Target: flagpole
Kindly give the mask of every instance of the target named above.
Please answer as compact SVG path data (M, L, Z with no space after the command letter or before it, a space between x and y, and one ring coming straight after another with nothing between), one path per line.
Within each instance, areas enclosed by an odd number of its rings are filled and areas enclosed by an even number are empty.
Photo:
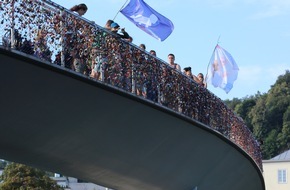
M220 42L220 40L219 42L220 38L221 35L219 35L217 42L217 46Z
M120 9L116 14L114 18L113 17L113 21L114 21L118 14L123 8L124 8L125 4L129 1L127 0L126 1Z

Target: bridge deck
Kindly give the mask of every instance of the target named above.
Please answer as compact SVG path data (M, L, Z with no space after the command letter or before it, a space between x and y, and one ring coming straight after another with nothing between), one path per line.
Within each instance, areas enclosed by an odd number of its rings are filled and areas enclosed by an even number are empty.
M51 65L39 62L1 49L0 78L0 157L9 160L26 164L50 171L72 176L104 186L120 190L162 190L191 190L196 187L200 190L261 190L265 189L262 175L258 167L248 155L233 143L218 133L197 122L188 119L180 115L154 104L84 77Z

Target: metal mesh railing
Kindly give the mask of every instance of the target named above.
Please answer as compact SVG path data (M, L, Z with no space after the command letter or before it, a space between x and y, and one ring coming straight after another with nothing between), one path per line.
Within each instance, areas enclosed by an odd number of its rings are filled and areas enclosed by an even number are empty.
M259 145L241 118L237 117L221 100L206 89L184 75L180 72L173 69L165 62L147 53L136 46L124 40L100 26L74 14L68 10L48 0L2 0L0 3L1 6L0 13L1 22L0 27L0 45L4 48L16 50L28 54L45 61L87 76L94 80L116 87L166 107L178 113L203 123L219 132L238 145L253 158L262 171L262 164L261 153Z

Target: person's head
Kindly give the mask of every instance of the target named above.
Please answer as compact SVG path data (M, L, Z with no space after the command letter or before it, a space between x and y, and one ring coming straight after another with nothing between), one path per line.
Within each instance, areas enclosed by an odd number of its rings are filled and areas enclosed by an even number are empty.
M204 75L201 73L200 72L197 76L198 79L203 82L204 80Z
M185 75L190 76L192 75L191 71L191 67L185 67L184 70Z
M111 30L111 25L114 21L109 19L106 23L105 26L106 29Z
M112 22L110 26L111 27L111 31L114 32L119 32L117 31L121 28L120 27L116 22Z
M156 51L154 50L150 50L150 54L156 56L157 56L156 53Z
M80 16L81 16L85 14L87 12L88 8L86 5L87 4L81 3L83 4L76 5L69 10L77 12Z
M169 55L168 53L168 60L169 64L174 64L175 58L174 54L170 53Z
M144 50L146 50L146 48L145 44L140 44L139 47Z

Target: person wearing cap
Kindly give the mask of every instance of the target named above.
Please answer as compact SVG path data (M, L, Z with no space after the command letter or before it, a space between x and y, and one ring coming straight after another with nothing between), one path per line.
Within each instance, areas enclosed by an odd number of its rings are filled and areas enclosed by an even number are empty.
M120 28L121 27L117 24L119 23L113 22L112 22L110 26L111 28L111 32L115 33L120 37L123 39L129 39L130 36L129 35L125 30L125 28L122 28L121 31L122 34L118 33L118 32Z
M119 28L120 30L120 25L119 27L118 23L114 22L112 22L110 26L111 27L111 31L114 32L118 32Z

